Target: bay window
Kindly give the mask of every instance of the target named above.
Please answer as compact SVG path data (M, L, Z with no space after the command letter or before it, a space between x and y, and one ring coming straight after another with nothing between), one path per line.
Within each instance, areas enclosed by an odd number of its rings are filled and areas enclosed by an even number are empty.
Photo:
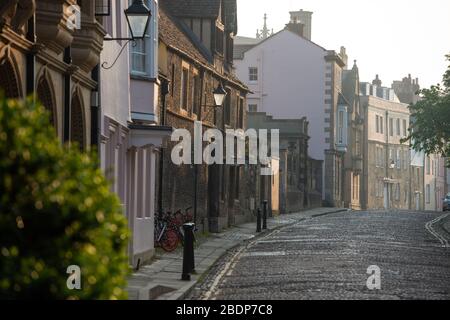
M144 40L137 40L134 45L130 47L131 73L133 75L138 75L148 77L153 79L158 77L158 6L158 2L155 0L143 0L152 13L147 31ZM130 0L129 2L130 6L134 0Z

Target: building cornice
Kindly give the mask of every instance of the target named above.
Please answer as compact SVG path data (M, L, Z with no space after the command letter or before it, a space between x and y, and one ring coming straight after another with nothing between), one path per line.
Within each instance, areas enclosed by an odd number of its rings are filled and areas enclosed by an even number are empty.
M70 65L62 61L57 59L51 54L46 51L48 50L40 50L36 55L37 61L46 66L60 73L64 74L68 74L72 75L74 81L87 87L93 91L97 86L97 82L91 79L89 75L74 65Z
M340 56L341 55L337 54L334 50L328 50L327 53L326 57L325 55L325 60L328 62L336 62L341 68L346 66L345 62L344 61Z
M4 42L6 45L10 45L14 48L19 50L20 51L24 52L31 51L33 47L33 43L28 40L24 37L18 34L12 30L9 26L5 24L6 25L0 26L0 41Z

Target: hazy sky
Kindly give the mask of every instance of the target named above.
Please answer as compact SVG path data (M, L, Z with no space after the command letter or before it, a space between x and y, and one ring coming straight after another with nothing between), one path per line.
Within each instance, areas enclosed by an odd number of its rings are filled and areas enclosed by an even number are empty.
M413 78L418 77L422 87L440 82L448 64L445 60L445 54L450 52L450 0L442 0L320 0L238 0L239 31L238 35L255 37L256 29L262 29L264 12L268 14L268 26L276 32L282 29L289 20L289 11L301 9L314 12L312 20L312 40L327 49L339 51L340 46L346 46L351 66L357 58L361 81L371 81L378 73L384 85L390 86L393 80L399 80L411 73Z

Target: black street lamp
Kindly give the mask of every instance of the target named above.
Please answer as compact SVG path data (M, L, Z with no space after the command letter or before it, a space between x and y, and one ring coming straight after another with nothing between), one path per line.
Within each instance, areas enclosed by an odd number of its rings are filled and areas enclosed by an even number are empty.
M213 90L214 101L215 105L214 106L210 105L205 106L211 108L209 112L205 115L204 120L208 117L211 111L214 111L214 121L215 123L217 118L216 113L217 109L222 107L225 99L227 95L227 93L220 81L217 88ZM198 173L199 165L194 163L194 223L197 224L197 214L198 208L197 204L198 200Z
M127 41L112 64L109 68L107 62L102 63L102 68L107 69L111 69L115 64L123 52L127 45L131 42L135 44L136 40L142 40L145 38L152 14L150 9L146 6L143 0L134 0L130 7L127 8L124 12L130 32L132 38L105 38L104 41L113 41L122 40Z
M209 112L201 119L205 120L213 110L215 113L214 117L216 120L216 112L219 108L223 107L223 104L227 95L227 93L223 86L221 82L220 81L217 87L217 88L213 90L214 104L215 105L206 105L204 106L210 108Z
M216 105L214 106L219 107L223 106L223 103L227 93L223 87L221 83L219 83L218 87L213 91L215 103Z
M124 11L130 31L133 40L139 40L144 39L150 21L151 15L151 11L145 4L143 0L134 0L132 4L129 8Z

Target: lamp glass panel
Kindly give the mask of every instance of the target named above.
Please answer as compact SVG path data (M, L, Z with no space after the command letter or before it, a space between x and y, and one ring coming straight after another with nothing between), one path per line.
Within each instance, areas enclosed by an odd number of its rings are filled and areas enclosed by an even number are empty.
M225 98L226 94L220 93L214 93L214 97L216 105L217 106L222 106Z
M129 15L128 18L129 23L132 34L132 36L136 39L140 39L144 38L149 17L148 15Z

